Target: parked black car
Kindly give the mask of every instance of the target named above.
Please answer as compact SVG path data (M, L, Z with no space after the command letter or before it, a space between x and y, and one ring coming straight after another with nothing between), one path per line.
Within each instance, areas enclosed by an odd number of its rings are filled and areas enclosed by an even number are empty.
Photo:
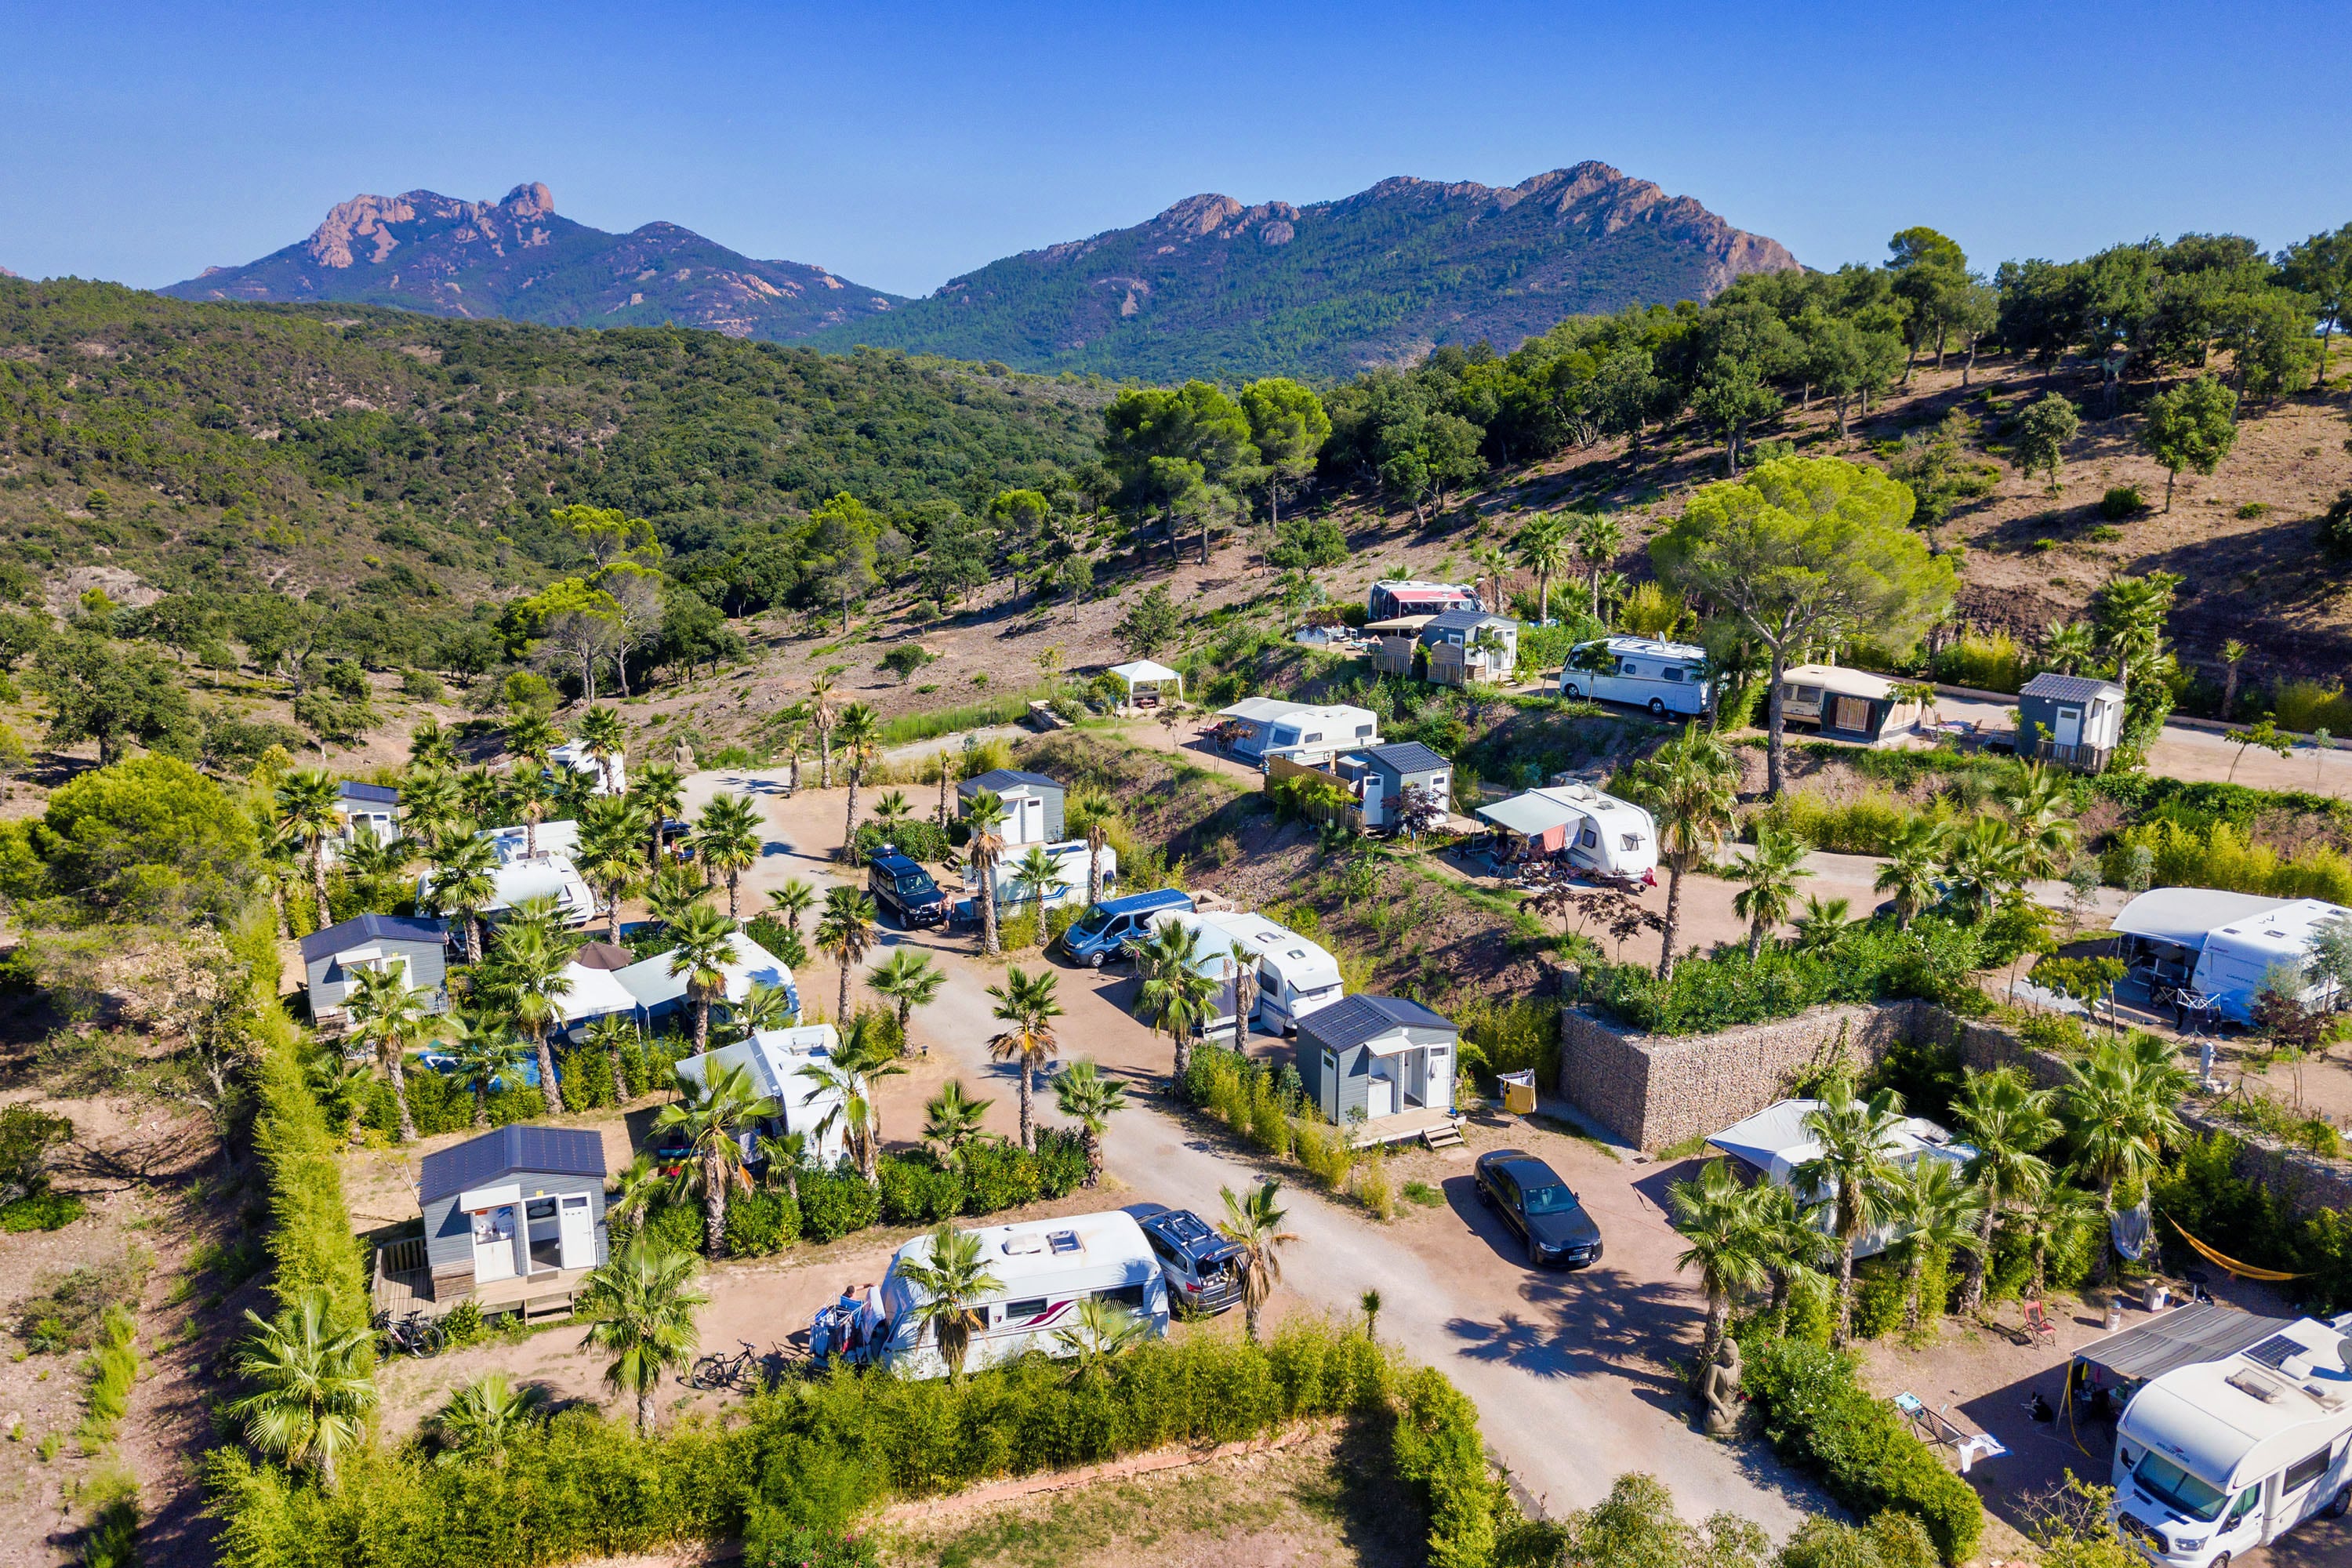
M1131 1207L1166 1277L1171 1310L1181 1316L1215 1315L1242 1300L1242 1279L1235 1260L1242 1250L1190 1211L1166 1209L1157 1205L1140 1205Z
M1498 1212L1525 1242L1528 1266L1582 1268L1601 1260L1603 1249L1600 1229L1565 1183L1541 1159L1513 1148L1482 1153L1475 1162L1475 1176L1479 1201Z
M918 862L886 847L870 860L868 892L879 908L894 913L904 927L939 925L948 919L949 904L941 889Z

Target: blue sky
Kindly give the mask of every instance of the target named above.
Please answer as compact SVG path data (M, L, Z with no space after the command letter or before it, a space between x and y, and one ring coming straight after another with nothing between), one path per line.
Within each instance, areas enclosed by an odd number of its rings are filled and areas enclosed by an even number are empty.
M1980 265L2190 229L2242 231L2272 247L2352 219L2351 124L2332 65L2347 13L2340 5L575 5L0 4L0 264L31 276L73 273L153 287L299 240L338 199L423 187L480 200L533 178L551 186L560 213L612 230L668 218L751 255L817 262L862 283L913 294L1001 255L1139 221L1183 195L1213 189L1246 201L1330 199L1393 174L1506 184L1590 157L1691 196L1818 266L1880 258L1894 229L1923 221L1953 234Z

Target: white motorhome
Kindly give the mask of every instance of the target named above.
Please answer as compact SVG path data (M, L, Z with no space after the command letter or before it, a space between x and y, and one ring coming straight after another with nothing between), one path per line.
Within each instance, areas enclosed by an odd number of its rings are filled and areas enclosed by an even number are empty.
M973 1331L964 1368L973 1372L1034 1350L1056 1358L1076 1354L1056 1333L1077 1329L1077 1305L1088 1296L1106 1300L1139 1317L1153 1338L1166 1336L1170 1310L1164 1276L1139 1222L1126 1212L1112 1211L982 1228L976 1232L982 1266L997 1283L975 1307L985 1319ZM942 1377L949 1372L929 1324L914 1311L929 1296L904 1277L904 1266L929 1262L932 1238L926 1234L900 1247L865 1311L868 1359L915 1379Z
M2342 1333L2352 1319L2339 1319L2334 1326L2307 1318L2226 1359L2179 1367L2148 1381L2126 1405L2117 1426L2112 1478L2116 1499L2110 1514L2124 1535L2156 1563L2203 1568L2241 1558L2315 1515L2340 1519L2352 1505L2352 1344Z
M1713 689L1704 647L1633 637L1613 637L1600 642L1582 644L1574 648L1559 678L1559 695L1571 699L1587 697L1645 708L1654 714L1700 715L1709 708Z
M1203 1031L1212 1035L1234 1026L1236 1000L1234 947L1256 955L1256 995L1251 1023L1282 1034L1294 1033L1299 1019L1342 998L1345 987L1334 957L1323 947L1255 912L1199 912L1177 910L1154 915L1154 928L1172 926L1198 932L1196 972L1222 983L1210 1016L1202 1019Z

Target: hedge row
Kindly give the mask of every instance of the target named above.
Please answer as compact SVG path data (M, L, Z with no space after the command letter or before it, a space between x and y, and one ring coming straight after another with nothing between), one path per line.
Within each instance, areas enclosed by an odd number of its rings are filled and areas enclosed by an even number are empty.
M1817 1345L1777 1337L1752 1346L1744 1385L1764 1413L1768 1436L1783 1457L1822 1478L1832 1496L1862 1518L1889 1508L1919 1518L1948 1563L1959 1563L1971 1556L1984 1528L1982 1504L1969 1483L1951 1471L1908 1429L1890 1403L1870 1394L1857 1380L1851 1358Z
M1855 922L1828 946L1812 952L1769 944L1751 962L1743 945L1728 944L1709 955L1683 958L1664 984L1644 965L1597 963L1584 971L1585 995L1622 1023L1661 1036L1707 1034L1732 1026L1794 1016L1818 1005L1906 997L1948 1000L1964 991L1976 971L2010 959L1999 920L1977 928L1927 916L1902 931L1890 919Z

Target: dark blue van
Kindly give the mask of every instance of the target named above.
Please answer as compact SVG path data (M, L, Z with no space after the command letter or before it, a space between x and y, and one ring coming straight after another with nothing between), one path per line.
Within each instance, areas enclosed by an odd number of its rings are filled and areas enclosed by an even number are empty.
M1092 968L1100 968L1108 961L1116 958L1126 943L1149 934L1152 916L1173 910L1191 911L1194 908L1191 896L1181 889L1167 889L1120 897L1092 905L1064 933L1058 942L1066 957Z

